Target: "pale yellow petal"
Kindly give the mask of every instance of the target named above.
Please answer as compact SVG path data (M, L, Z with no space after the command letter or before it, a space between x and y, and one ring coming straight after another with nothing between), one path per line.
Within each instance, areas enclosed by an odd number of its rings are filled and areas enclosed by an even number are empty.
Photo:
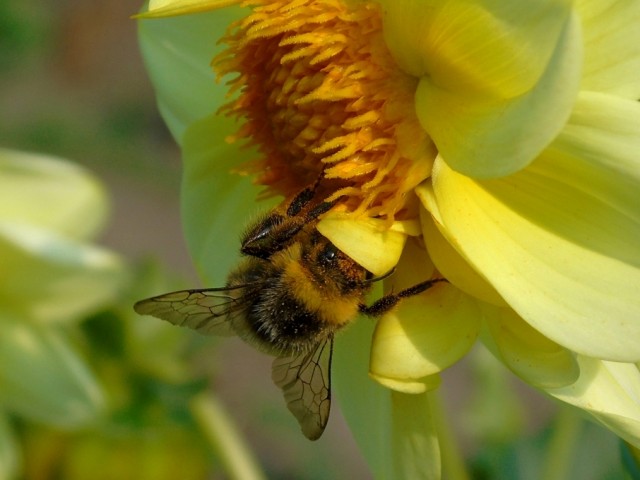
M569 124L558 140L533 165L519 173L500 180L474 181L453 171L442 162L436 162L434 169L434 190L444 228L463 257L485 276L521 317L546 336L569 349L594 357L623 361L637 361L640 356L640 204L637 200L640 181L640 134L640 107L637 103L600 95L583 95Z
M552 55L570 12L570 1L544 0L524 2L504 2L489 0L470 2L431 0L414 0L404 1L382 0L384 11L384 31L386 43L392 54L403 70L416 77L430 76L434 83L448 90L478 92L498 98L510 98L522 94L531 89L543 74Z
M500 2L418 1L404 2L384 1L385 19L385 41L402 69L420 79L416 95L416 110L421 124L434 141L446 162L457 171L480 178L496 177L514 172L526 165L553 139L568 117L579 87L582 50L579 20L572 12L569 1Z
M384 279L384 289L385 293L389 293L398 292L404 289L412 287L433 277L435 272L435 268L421 240L409 237L406 243L399 261L392 275Z
M148 10L138 15L139 18L155 18L182 15L206 12L241 3L242 0L150 0Z
M376 375L370 372L370 377L381 385L392 391L410 395L415 395L420 394L437 389L441 384L441 379L439 375L434 375L427 377L420 378L415 380L409 379L400 379L392 377L385 377Z
M407 236L396 229L388 229L385 221L373 219L353 219L336 214L329 213L317 225L317 230L326 237L338 248L359 264L375 275L380 276L390 272L399 261Z
M433 216L422 208L420 214L425 244L432 260L437 268L448 281L466 293L485 302L500 306L506 306L507 304L491 285L478 273L471 266L445 238L441 224L437 224ZM422 199L426 199L428 190L432 192L430 186L424 185L417 189L418 196Z
M455 363L469 350L475 341L480 327L480 312L475 301L450 284L439 282L424 293L403 300L401 304L378 320L374 334L371 350L370 375L378 381L390 387L394 385L396 390L413 393L433 388L433 382L429 378ZM420 388L422 381L426 383Z
M622 438L636 447L640 448L640 372L635 364L609 362L582 356L577 356L580 369L580 376L574 384L559 389L544 389L547 393L560 400L588 412L598 421Z
M533 386L541 388L557 388L569 385L575 382L580 372L575 357L574 353L545 337L519 317L513 310L485 305L482 309L483 315L488 324L500 358L511 370L528 383Z
M421 78L416 94L416 109L420 122L432 138L441 155L450 167L464 174L479 178L499 177L517 171L530 163L552 140L566 122L573 106L579 85L582 51L579 24L573 15L567 22L556 49L542 77L527 93L508 99L494 99L487 95L471 95L448 89L446 85L434 83L430 77Z
M585 48L584 68L581 89L609 93L633 100L640 98L640 4L637 0L580 0L574 3L582 22Z

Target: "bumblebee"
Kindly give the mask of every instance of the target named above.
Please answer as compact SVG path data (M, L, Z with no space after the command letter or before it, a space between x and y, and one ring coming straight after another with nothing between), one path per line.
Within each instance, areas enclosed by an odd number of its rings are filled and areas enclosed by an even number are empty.
M272 366L272 380L283 392L288 408L297 419L305 436L315 441L322 435L329 417L331 396L330 370L335 333L356 318L359 313L376 317L391 309L403 298L425 291L441 279L430 280L394 294L386 295L368 307L364 302L366 295L377 278L338 249L315 228L319 216L331 209L335 202L312 203L316 189L312 185L252 224L242 238L241 252L245 257L237 268L229 274L226 287L177 291L139 301L133 306L137 313L157 317L179 326L186 326L204 334L237 335L257 349L276 357Z

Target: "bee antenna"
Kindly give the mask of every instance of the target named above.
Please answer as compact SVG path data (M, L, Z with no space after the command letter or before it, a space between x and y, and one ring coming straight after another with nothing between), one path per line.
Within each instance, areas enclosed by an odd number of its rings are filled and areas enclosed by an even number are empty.
M380 276L373 277L364 281L365 284L369 284L383 280L395 273L395 267L391 269L391 270L384 274Z

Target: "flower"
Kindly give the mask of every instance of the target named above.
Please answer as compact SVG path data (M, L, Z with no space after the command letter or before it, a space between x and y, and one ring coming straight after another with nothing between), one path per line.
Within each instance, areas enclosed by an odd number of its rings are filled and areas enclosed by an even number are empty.
M105 402L102 389L65 332L85 316L95 312L113 300L126 278L126 269L118 256L87 243L104 221L106 210L106 199L100 185L84 170L61 160L28 153L0 150L0 260L3 266L0 284L0 365L0 448L4 461L0 463L0 476L8 478L19 463L12 432L3 416L10 413L60 428L75 428L91 422L102 412Z
M395 458L420 458L420 452L434 455L430 421L423 410L440 372L460 359L479 338L503 363L531 385L585 411L636 447L640 444L640 378L636 364L640 359L640 207L636 197L640 180L640 96L638 30L640 3L620 1L457 2L453 1L280 1L246 2L254 8L223 37L229 51L207 52L219 74L239 72L222 112L241 120L235 129L213 113L223 104L220 92L201 74L205 46L215 26L240 13L235 7L192 17L141 23L142 48L158 90L161 109L185 154L183 205L186 232L196 263L208 278L219 276L221 263L216 260L220 227L245 210L252 188L221 173L231 169L257 176L269 193L289 194L323 174L340 206L321 220L317 230L373 273L383 274L396 264L395 289L438 273L449 281L406 301L376 324L369 368L374 379L394 390L390 400L372 388L370 410L346 399L347 416L378 409L387 413L377 417L398 439L417 438L399 412L421 420L424 441L394 442ZM232 1L177 0L151 3L147 17L202 12L237 3ZM345 358L337 347L338 391L347 375L353 389L354 347ZM379 473L386 468L378 447L360 434L366 455ZM251 150L221 141L247 139ZM229 209L210 208L223 198ZM437 476L437 468L420 475ZM355 328L344 335L349 343Z

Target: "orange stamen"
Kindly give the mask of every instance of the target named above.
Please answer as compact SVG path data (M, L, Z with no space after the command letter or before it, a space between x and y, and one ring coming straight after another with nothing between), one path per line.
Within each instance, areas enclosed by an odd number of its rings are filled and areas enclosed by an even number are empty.
M245 139L260 150L263 158L243 167L243 173L255 173L259 184L267 185L267 194L291 195L323 175L322 190L329 200L340 198L344 209L354 214L384 217L391 220L400 215L405 205L404 195L429 175L435 152L433 144L420 127L414 112L414 92L417 81L399 70L384 44L379 7L375 4L361 3L345 4L338 0L257 0L244 3L254 8L249 16L233 25L223 39L229 48L213 61L218 77L232 73L238 73L229 83L231 93L237 97L221 109L225 114L240 118L244 123L233 139Z

